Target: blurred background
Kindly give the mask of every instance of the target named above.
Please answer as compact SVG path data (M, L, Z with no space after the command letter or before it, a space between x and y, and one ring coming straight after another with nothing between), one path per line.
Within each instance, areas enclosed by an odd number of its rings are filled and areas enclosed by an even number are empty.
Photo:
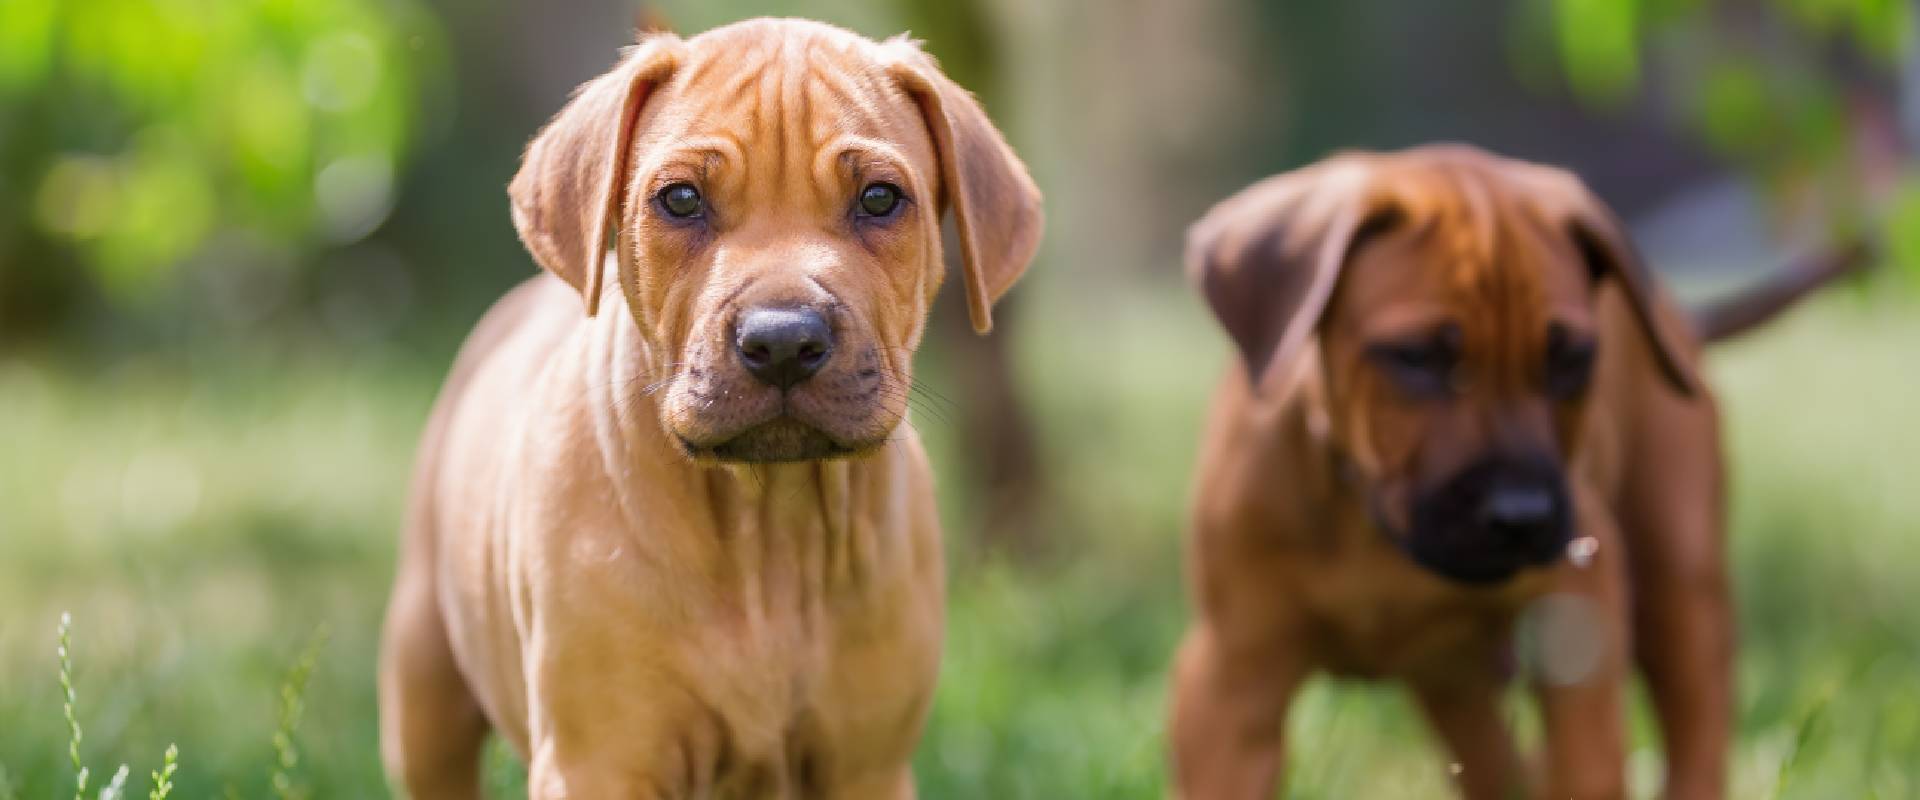
M915 419L936 461L953 571L946 668L916 769L926 798L1160 797L1164 671L1186 613L1178 566L1189 470L1202 407L1229 350L1179 276L1181 231L1218 197L1336 150L1458 140L1576 169L1632 223L1645 250L1685 298L1711 298L1858 233L1881 238L1881 267L1710 357L1728 412L1742 641L1733 797L1920 797L1920 487L1911 471L1920 443L1920 176L1908 156L1920 139L1919 14L1903 0L1500 0L1297 2L1242 0L719 0L530 2L427 0L4 0L0 29L0 800L72 790L68 698L94 788L128 762L137 792L169 743L179 744L178 797L380 797L372 666L412 447L454 347L490 301L535 270L507 220L504 188L525 142L576 85L609 67L636 26L663 19L685 34L760 13L812 15L877 37L910 30L983 100L1033 168L1048 198L1050 226L1042 256L985 340L969 336L958 304L940 307L919 371L946 402ZM1400 693L1327 681L1296 707L1289 798L1428 797L1445 785L1445 765ZM1649 796L1661 770L1645 706L1635 709L1634 786ZM55 631L63 611L73 613L71 696L62 689ZM504 797L518 791L519 767L497 752L489 769ZM1522 731L1535 729L1518 695L1511 710Z

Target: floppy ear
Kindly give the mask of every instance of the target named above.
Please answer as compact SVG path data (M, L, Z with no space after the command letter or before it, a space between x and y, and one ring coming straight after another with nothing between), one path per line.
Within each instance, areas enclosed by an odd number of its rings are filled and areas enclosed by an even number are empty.
M941 73L931 58L908 40L897 38L886 44L903 52L891 69L902 87L918 103L936 146L944 204L954 215L963 258L963 274L970 317L976 333L991 331L991 307L1025 271L1038 249L1043 223L1040 194L1026 169L972 95Z
M669 34L652 34L625 52L616 68L580 86L569 102L528 145L520 168L509 185L513 221L523 243L538 263L583 294L588 316L596 314L604 278L608 240L622 220L622 202L630 175L632 145L638 120L649 93L672 73L681 41Z
M1271 365L1291 360L1311 341L1347 260L1362 233L1390 217L1390 210L1373 208L1366 189L1372 158L1361 154L1349 154L1261 181L1220 203L1188 229L1185 263L1189 278L1194 281L1218 321L1237 345L1253 386L1259 387Z
M1612 278L1621 286L1643 333L1647 336L1665 378L1681 395L1694 396L1699 385L1687 344L1688 335L1676 329L1676 317L1661 314L1657 305L1659 290L1655 277L1640 255L1622 221L1574 175L1558 170L1550 170L1555 185L1547 187L1542 199L1550 205L1549 212L1558 215L1596 279Z

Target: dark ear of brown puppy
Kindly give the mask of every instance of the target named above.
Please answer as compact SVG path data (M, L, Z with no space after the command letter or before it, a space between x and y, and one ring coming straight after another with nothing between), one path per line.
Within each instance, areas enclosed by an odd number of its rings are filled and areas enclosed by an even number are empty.
M1641 257L1622 222L1576 178L1566 174L1565 179L1574 185L1567 195L1572 201L1566 222L1574 241L1596 276L1613 278L1622 288L1642 329L1648 338L1665 378L1683 397L1697 394L1699 382L1692 365L1694 359L1686 345L1687 335L1675 327L1682 321L1672 315L1661 315L1656 304L1659 290L1650 269Z
M625 53L615 69L582 85L569 102L528 145L521 167L509 185L513 221L522 241L538 263L582 293L589 317L597 313L610 237L622 220L621 207L631 170L630 156L638 118L651 90L669 76L676 62L681 41L669 34L651 34Z
M1026 168L988 118L975 98L940 72L934 62L910 40L896 37L886 43L896 57L891 70L899 85L919 104L938 152L943 199L954 215L962 253L969 314L975 331L983 334L992 330L991 307L1022 275L1038 250L1043 224L1041 197Z
M1264 180L1219 203L1188 230L1185 268L1220 323L1238 347L1253 386L1259 387L1273 364L1289 362L1312 340L1347 259L1363 232L1390 218L1390 209L1375 208L1367 192L1367 179L1373 168L1371 156L1352 153Z

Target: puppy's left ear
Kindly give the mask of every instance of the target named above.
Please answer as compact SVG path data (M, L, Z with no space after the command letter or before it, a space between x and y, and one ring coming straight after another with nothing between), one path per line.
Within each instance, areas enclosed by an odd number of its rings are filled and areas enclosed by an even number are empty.
M1542 179L1550 183L1538 196L1549 206L1546 212L1561 219L1596 280L1611 278L1620 285L1668 383L1683 396L1697 396L1700 384L1694 368L1695 352L1689 346L1690 335L1678 326L1679 317L1661 313L1661 294L1655 276L1640 254L1624 224L1580 179L1564 171L1548 169Z
M1350 256L1369 235L1384 229L1399 215L1399 206L1372 189L1378 157L1358 152L1342 154L1263 180L1218 203L1187 230L1186 271L1214 315L1238 348L1250 385L1258 391L1276 364L1289 364L1309 350Z
M896 55L889 71L919 106L936 146L944 204L953 211L962 252L964 281L971 321L978 334L991 331L991 307L1022 275L1038 250L1043 224L1040 193L1023 164L971 94L941 73L931 58L909 40L897 38L885 43Z
M522 240L537 262L583 295L588 316L596 314L604 279L608 241L622 219L622 204L632 168L630 161L637 123L649 93L673 72L682 43L670 34L648 34L639 45L628 49L615 69L580 86L570 101L528 145L521 167L509 185L513 221Z

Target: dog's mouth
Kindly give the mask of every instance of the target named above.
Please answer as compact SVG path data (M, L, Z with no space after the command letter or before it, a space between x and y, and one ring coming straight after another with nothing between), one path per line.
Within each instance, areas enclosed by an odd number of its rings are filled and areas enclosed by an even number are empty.
M1454 582L1471 586L1490 586L1505 583L1526 569L1545 566L1556 560L1550 557L1545 559L1503 550L1490 549L1482 551L1454 550L1420 546L1423 540L1415 539L1402 546L1413 561L1426 569Z
M696 459L735 463L782 463L812 461L853 456L871 447L840 442L817 428L785 414L752 427L718 442L699 443L680 436L680 443L688 455Z
M1504 584L1524 571L1551 566L1564 557L1572 537L1571 527L1564 518L1520 538L1489 530L1470 521L1470 513L1450 502L1433 502L1433 497L1412 503L1406 527L1395 525L1385 512L1386 508L1378 494L1369 493L1368 506L1376 531L1418 566L1447 580L1467 586L1483 587Z

